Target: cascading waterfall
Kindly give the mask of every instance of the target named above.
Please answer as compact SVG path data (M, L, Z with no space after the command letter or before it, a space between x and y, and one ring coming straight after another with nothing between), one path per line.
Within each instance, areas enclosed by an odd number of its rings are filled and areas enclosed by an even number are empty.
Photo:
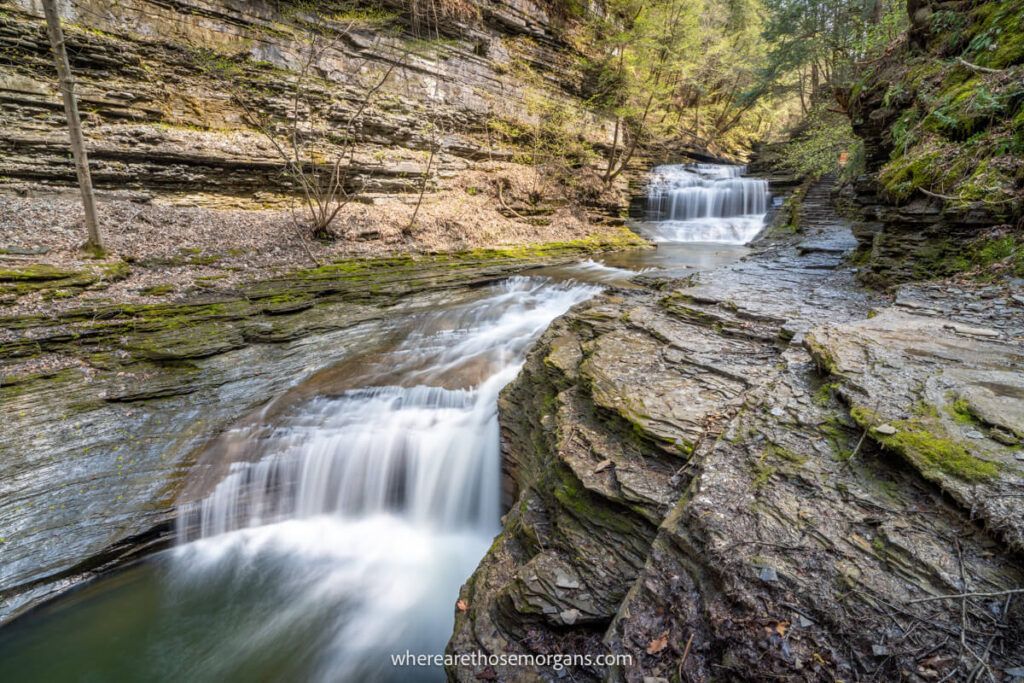
M475 390L424 386L409 387L385 386L348 391L338 398L314 398L294 424L276 431L258 447L267 454L255 462L239 462L206 500L182 508L179 518L179 537L185 541L286 519L331 514L354 517L395 511L419 523L434 523L445 528L480 528L494 524L497 519L498 458L495 407L498 390L507 378L501 371Z
M315 680L434 680L442 676L438 670L406 670L390 667L390 654L408 651L429 654L443 652L457 590L484 552L499 525L500 466L497 401L499 390L516 376L529 346L553 319L600 290L591 286L519 277L491 287L484 299L415 318L402 341L363 373L380 381L305 401L275 424L240 428L232 437L249 448L206 497L181 505L178 523L179 544L171 572L181 600L214 591L234 596L228 613L238 613L237 602L256 601L258 618L240 618L214 660L201 663L204 671L238 672L224 662L258 662L270 648L293 647L306 652L301 669L290 673ZM236 596L245 585L255 592L242 600Z
M767 180L742 177L746 170L744 166L708 164L662 165L655 168L648 188L647 211L648 220L643 227L648 236L658 242L711 242L733 244L744 244L754 238L763 226L769 198Z
M294 386L215 440L192 464L179 501L178 546L84 588L49 615L45 609L0 640L5 680L142 680L160 683L259 680L433 682L445 679L440 668L393 666L391 655L434 655L444 652L460 587L485 554L499 528L500 469L497 398L501 388L514 378L531 344L555 318L608 285L625 288L633 272L651 267L710 269L739 256L740 250L690 242L652 250L628 250L613 258L549 267L487 287L413 296L390 312L387 323L354 354ZM702 166L693 171L702 183L743 179L739 167ZM347 347L363 332L357 327L341 333ZM285 352L304 353L301 343Z

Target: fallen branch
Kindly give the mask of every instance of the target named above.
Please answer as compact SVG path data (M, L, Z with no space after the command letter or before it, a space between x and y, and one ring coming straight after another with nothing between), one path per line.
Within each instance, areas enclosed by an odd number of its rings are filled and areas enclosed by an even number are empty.
M518 218L525 221L529 220L517 212L506 203L503 196L503 183L499 181L497 185L497 196L500 204L504 208Z
M908 601L907 604L913 604L925 602L953 599L958 599L968 597L999 597L1024 593L1024 588L1001 591L987 592L971 592L938 596L934 596L916 599Z
M926 189L922 188L916 188L920 191L926 195L937 198L949 201L962 201L961 197L946 195L930 191Z
M961 197L946 195L938 193L922 188L916 188L926 195L936 198L948 201L965 202L971 201ZM1013 202L1019 200L1015 197L1011 197L1003 200L979 200L984 204L1001 204Z
M957 61L961 64L973 70L985 73L1002 73L1006 70L1000 69L995 69L981 66L969 62L958 56Z

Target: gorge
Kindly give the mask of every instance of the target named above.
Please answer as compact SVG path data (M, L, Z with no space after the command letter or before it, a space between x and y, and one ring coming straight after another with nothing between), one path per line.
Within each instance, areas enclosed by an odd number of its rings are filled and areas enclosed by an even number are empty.
M771 33L793 3L758 3L748 33L745 10L682 2L583 8L560 3L334 4L76 0L63 6L110 253L97 260L78 253L75 195L36 2L1 2L0 272L3 439L0 449L0 648L5 680L610 680L615 681L1024 679L1024 506L1024 273L1021 269L1020 52L1008 27L1020 13L1013 2L879 4L907 27L871 57L876 65L843 90L837 71L827 87L780 80L748 102L737 90L751 72L730 61L719 93L710 49L673 64L658 44L692 34L736 47ZM322 164L345 198L326 236L304 222L301 198ZM850 138L819 122L840 106ZM941 121L969 109L969 131ZM959 43L945 24L960 9ZM279 144L309 159L282 162ZM959 78L970 102L947 95Z

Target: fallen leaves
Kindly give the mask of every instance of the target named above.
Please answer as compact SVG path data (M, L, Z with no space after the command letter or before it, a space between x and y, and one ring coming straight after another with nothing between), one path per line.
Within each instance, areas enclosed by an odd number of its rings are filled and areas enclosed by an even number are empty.
M656 638L650 641L646 649L647 654L652 655L660 653L667 647L669 638L669 632L665 631Z

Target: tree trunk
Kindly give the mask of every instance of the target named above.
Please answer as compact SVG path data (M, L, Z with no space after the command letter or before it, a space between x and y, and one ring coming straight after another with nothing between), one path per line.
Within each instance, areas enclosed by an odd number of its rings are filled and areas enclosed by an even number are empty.
M55 0L42 0L47 24L47 30L56 67L68 125L69 136L82 198L88 237L85 248L95 252L102 252L103 248L96 212L95 202L79 113L74 92L74 83L66 51L63 33Z

